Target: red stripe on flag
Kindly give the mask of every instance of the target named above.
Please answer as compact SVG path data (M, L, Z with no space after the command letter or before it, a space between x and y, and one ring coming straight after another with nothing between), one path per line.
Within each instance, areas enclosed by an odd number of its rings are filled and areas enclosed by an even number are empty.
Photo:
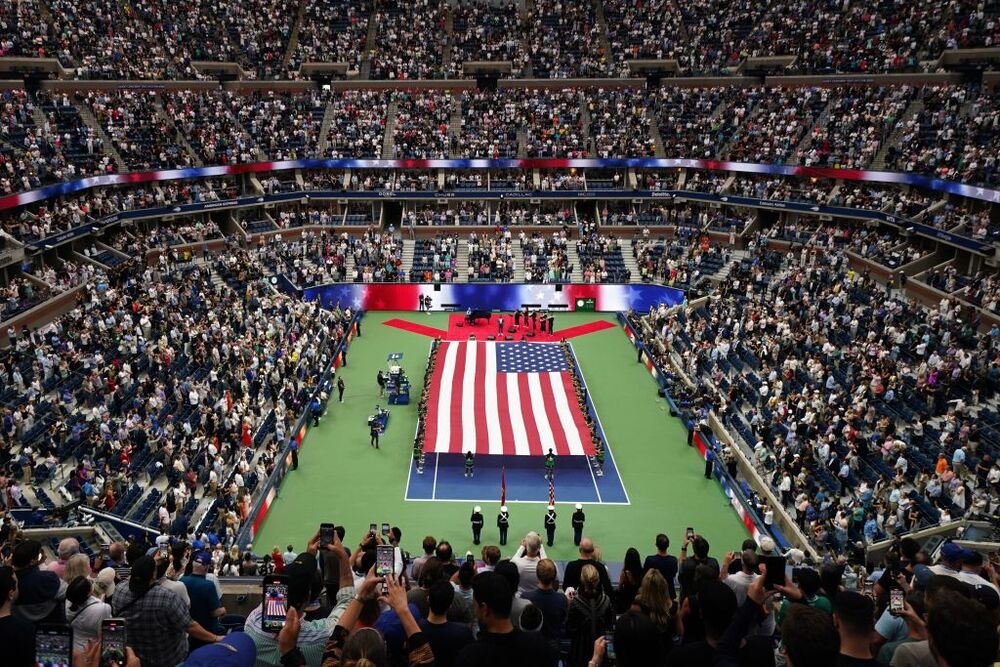
M562 391L562 387L553 386L550 373L541 373L540 382L545 413L549 420L549 424L553 435L555 453L559 455L570 455L569 442L557 409L554 392L557 390Z
M566 399L573 408L571 412L573 416L573 420L578 432L584 447L584 454L591 455L595 453L593 442L590 435L590 431L584 416L579 406L579 401L569 372L561 372L562 388L566 395Z
M489 453L489 427L486 416L486 393L485 389L486 371L486 354L493 354L493 350L484 343L476 343L476 364L472 390L473 410L477 437L475 445L475 450Z
M425 421L424 447L426 452L428 447L433 448L437 437L439 416L437 398L439 394L442 380L444 359L449 343L444 342L439 345L432 377Z
M466 427L462 418L462 407L467 387L464 386L464 376L469 343L461 342L455 344L457 349L453 376L451 400L449 414L451 428L449 445L447 451L453 453L461 453L463 442L463 427ZM472 424L466 426L473 429Z
M540 434L535 419L535 412L534 397L531 392L528 380L528 373L517 373L517 381L522 413L528 442L530 455L545 455L550 444L541 442Z
M497 407L500 425L502 448L503 455L515 455L516 451L514 442L513 429L511 425L510 407L507 395L507 386L506 375L498 372L493 379L496 384Z

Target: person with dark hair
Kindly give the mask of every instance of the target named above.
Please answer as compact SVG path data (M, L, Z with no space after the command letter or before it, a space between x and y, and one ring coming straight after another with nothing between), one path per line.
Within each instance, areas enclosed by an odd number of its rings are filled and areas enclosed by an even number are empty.
M668 535L661 533L656 536L655 541L656 553L646 557L643 566L644 572L654 568L658 570L667 582L671 598L676 599L676 593L674 585L674 580L678 571L678 561L676 557L668 554L668 550L670 543Z
M522 667L551 667L555 659L546 641L540 634L523 632L512 624L510 616L514 590L503 576L495 572L479 573L473 581L473 592L480 632L476 641L462 649L455 663L457 667L508 667L513 664Z
M0 644L2 648L4 664L13 667L34 667L34 628L32 624L12 613L13 606L17 599L19 593L17 576L13 568L3 565L0 569Z
M112 617L111 606L93 595L93 589L92 582L86 577L78 576L68 583L66 598L66 607L67 621L73 631L73 650L83 650L89 641L98 639L102 621Z
M426 619L422 619L417 623L430 644L435 656L436 667L452 667L455 663L457 656L466 645L474 641L474 636L469 626L465 624L448 621L447 614L453 603L455 596L454 588L449 582L441 580L433 584L428 592L428 604L429 612Z
M927 627L931 652L940 667L987 667L994 664L998 649L998 633L997 628L986 608L974 600L968 600L957 594L948 592L938 596L928 615Z
M833 614L833 606L831 601L824 596L819 594L821 581L819 573L810 568L801 568L798 572L798 578L797 587L791 587L789 595L786 595L776 615L775 622L779 627L782 623L791 606L798 603L803 603L809 606L817 608L828 614Z
M679 569L678 576L678 581L680 585L682 599L691 594L694 582L696 568L701 565L705 565L714 570L716 579L720 571L720 566L717 560L709 555L710 546L707 540L701 535L696 535L690 539L686 538L681 550L681 554L678 565ZM687 553L690 546L693 551L693 556L689 558Z
M626 552L621 573L619 579L614 601L615 612L619 614L624 613L631 605L643 579L643 570L638 550L631 546Z
M434 556L437 545L437 540L432 536L428 535L423 538L422 543L423 555L415 559L412 564L410 573L412 579L419 582L421 574L421 570L428 559Z
M55 572L40 569L42 558L41 543L36 540L29 539L21 542L15 546L11 558L11 563L17 573L18 583L18 593L17 600L13 607L13 613L24 620L34 624L45 623L63 623L65 619L64 605L66 585Z
M786 657L787 667L836 667L839 660L840 640L830 615L818 609L804 605L794 605L787 615L781 627L782 633L782 649Z
M221 637L209 632L192 619L187 608L176 594L158 585L154 558L143 556L133 563L130 579L118 585L114 593L112 604L113 616L125 618L129 644L145 667L172 667L184 660L188 649L188 636L206 643L219 641Z
M654 623L647 617L634 611L629 611L617 619L613 636L617 667L654 667L664 664L665 657L660 633Z
M716 652L739 607L734 591L715 577L698 582L696 595L697 601L697 612L704 629L704 639L684 644L673 649L668 657L667 665L690 666L712 666L716 658ZM739 659L738 664L742 667L773 665L773 651L769 637L746 637L745 641L738 651ZM745 637L745 629L740 636Z
M512 606L510 614L510 620L515 627L519 627L520 613L531 603L526 599L516 595L520 584L520 572L516 565L510 560L503 560L498 563L494 571L498 574L504 577L514 592L512 602Z
M869 597L853 591L841 591L836 596L833 607L833 621L840 637L840 656L837 667L876 667L878 664L871 652L871 643L874 619L874 601Z

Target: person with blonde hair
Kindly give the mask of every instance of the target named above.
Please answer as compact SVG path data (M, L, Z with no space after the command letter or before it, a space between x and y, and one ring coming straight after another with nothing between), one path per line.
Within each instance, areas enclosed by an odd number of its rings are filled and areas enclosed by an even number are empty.
M572 642L566 667L585 667L591 656L595 640L611 629L613 621L613 611L610 599L604 592L598 570L592 565L586 563L581 570L579 587L569 606L566 625L566 633Z
M669 588L663 575L657 569L651 569L644 575L630 611L638 613L650 620L656 628L659 634L661 646L665 653L669 652L676 629L676 604L669 594Z
M88 556L82 553L78 553L71 556L66 560L63 572L63 580L68 583L78 577L90 578L92 574Z

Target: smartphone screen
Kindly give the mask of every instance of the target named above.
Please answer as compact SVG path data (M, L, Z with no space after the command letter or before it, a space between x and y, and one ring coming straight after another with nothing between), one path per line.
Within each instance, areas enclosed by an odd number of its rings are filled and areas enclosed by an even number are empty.
M377 524L374 523L370 523L370 527L369 529L371 534L374 535L376 532L377 528Z
M394 547L390 545L378 545L376 556L376 576L383 577L393 574L395 558ZM387 592L387 586L384 582L379 585L383 594Z
M686 531L686 536L688 540L692 540L695 536L695 532L693 528L694 527L688 527Z
M904 611L904 592L900 589L896 588L890 590L890 614L898 614Z
M320 548L325 548L334 542L334 533L335 527L333 523L322 523L320 527Z
M35 661L36 667L70 667L72 652L72 632L69 626L55 626L41 625L35 631Z
M169 557L170 553L170 546L166 544L160 546L159 551L161 558L165 558Z
M120 618L102 620L101 628L100 667L113 667L124 665L126 660L126 629L125 620Z
M764 581L765 588L769 590L773 589L775 585L782 585L785 583L786 571L786 558L783 556L768 556L765 560L766 568L765 583Z
M264 606L262 616L262 627L265 632L279 632L284 626L286 620L287 610L288 587L286 578L279 576L269 576L264 580L263 589Z
M388 537L390 532L390 525L387 523L382 523L381 526L381 534L384 536Z
M616 656L614 646L614 639L612 633L606 633L605 636L605 649L607 658L611 660L615 660Z
M466 558L466 562L471 565L475 565L475 559L474 555L470 553L471 554L467 554Z

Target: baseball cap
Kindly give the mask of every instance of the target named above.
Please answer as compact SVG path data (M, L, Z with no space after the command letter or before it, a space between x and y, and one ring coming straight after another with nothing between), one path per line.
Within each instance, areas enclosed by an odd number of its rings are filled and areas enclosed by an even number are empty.
M184 663L184 667L253 667L256 662L257 652L256 647L251 637L243 632L236 632L224 636L221 641L203 646L192 652Z
M210 565L212 561L212 557L208 552L204 551L200 551L194 555L192 559L192 562L206 567Z
M765 536L760 540L759 544L761 551L765 553L769 553L774 551L776 547L775 541L770 536Z
M995 589L985 583L981 585L971 585L972 593L972 598L981 603L989 611L993 611L1000 607L1000 596Z
M945 560L952 561L963 560L972 552L952 542L947 542L941 548L941 557Z
M11 563L16 569L22 569L38 563L42 547L40 541L30 539L25 540L14 547Z
M396 612L390 609L381 613L372 627L376 630L380 632L386 643L393 652L402 652L406 637L406 633L402 626L402 622ZM419 623L422 619L422 615L415 604L409 602L408 607L415 620Z

